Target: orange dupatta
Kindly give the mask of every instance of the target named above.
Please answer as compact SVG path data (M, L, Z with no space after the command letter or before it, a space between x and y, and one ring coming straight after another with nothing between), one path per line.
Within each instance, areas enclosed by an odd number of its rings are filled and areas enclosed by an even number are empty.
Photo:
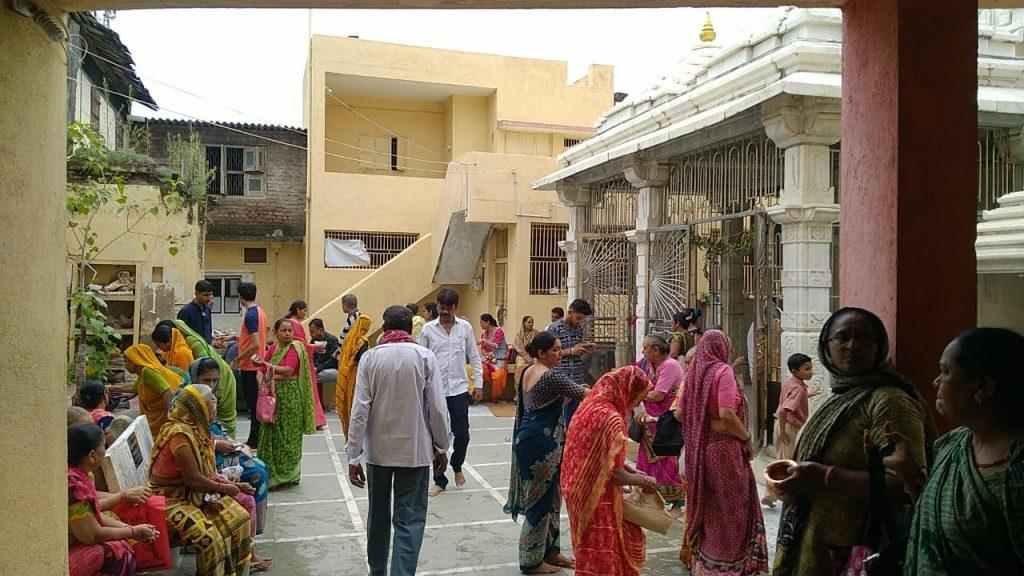
M172 328L171 350L164 354L164 358L166 366L173 366L187 373L191 365L195 359L190 347L182 333L176 328Z
M587 548L585 540L599 504L608 491L614 467L623 465L627 438L626 418L628 414L646 395L651 383L638 367L630 365L605 374L594 386L573 416L565 444L561 475L561 486L570 521L574 549L580 561L580 551ZM614 520L617 526L621 557L637 574L642 569L645 557L643 531L634 525L626 527L622 519L622 498L620 492L611 498Z

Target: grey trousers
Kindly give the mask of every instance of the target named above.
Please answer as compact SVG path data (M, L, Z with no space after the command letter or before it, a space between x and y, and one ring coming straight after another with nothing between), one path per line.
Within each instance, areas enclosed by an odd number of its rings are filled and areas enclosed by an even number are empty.
M367 464L367 486L369 501L369 511L367 523L367 553L370 576L386 576L389 553L393 550L390 576L415 576L426 522L428 494L431 471L430 467L411 468L380 466ZM392 546L391 533L392 524L394 528L394 538ZM395 497L392 513L392 493Z

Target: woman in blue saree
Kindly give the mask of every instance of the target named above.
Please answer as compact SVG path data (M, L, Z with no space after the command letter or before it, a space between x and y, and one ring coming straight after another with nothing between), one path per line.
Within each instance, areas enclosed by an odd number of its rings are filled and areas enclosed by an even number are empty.
M509 497L504 510L516 520L520 514L525 516L519 546L520 570L526 574L544 574L558 572L561 567L572 568L575 563L560 553L560 525L561 497L559 492L560 474L565 428L562 419L563 398L582 400L586 394L586 388L551 370L561 360L561 347L558 339L548 332L539 332L526 347L527 353L538 360L521 375L512 451L512 461Z

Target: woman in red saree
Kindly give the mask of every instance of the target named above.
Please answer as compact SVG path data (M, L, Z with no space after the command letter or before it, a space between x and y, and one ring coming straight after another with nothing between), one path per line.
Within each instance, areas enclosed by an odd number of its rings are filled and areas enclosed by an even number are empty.
M764 523L754 477L750 464L753 454L745 397L728 363L730 347L724 332L713 330L705 333L696 346L695 356L686 374L684 385L685 394L681 401L685 445L686 509L686 531L684 542L689 544L692 555L691 573L696 576L705 575L745 576L762 574L768 571Z
M309 311L307 303L301 300L296 300L291 305L286 317L291 321L293 328L293 339L302 342L306 347L308 356L312 358L315 352L324 351L310 342L302 323L308 315ZM318 430L326 426L326 417L320 401L316 371L311 361L310 365L312 388L311 392L313 397L315 425Z
M631 365L605 374L594 386L573 417L565 442L561 478L561 486L569 518L576 562L575 572L576 576L637 576L643 568L645 557L645 537L641 527L623 521L623 485L639 486L648 493L657 490L657 479L642 474L625 464L627 437L626 417L646 396L653 386L640 369Z

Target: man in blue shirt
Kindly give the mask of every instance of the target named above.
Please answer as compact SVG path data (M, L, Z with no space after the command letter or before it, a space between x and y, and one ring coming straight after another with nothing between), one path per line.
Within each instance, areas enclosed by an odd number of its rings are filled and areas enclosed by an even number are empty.
M205 338L208 343L213 344L212 325L212 303L214 299L214 286L212 282L204 279L195 283L195 295L193 301L184 306L177 314L178 319L183 321L195 332Z
M559 364L553 367L552 371L566 376L576 383L582 385L586 385L585 373L582 360L583 356L592 352L596 347L595 342L583 340L583 323L585 319L593 314L593 309L587 301L582 299L576 299L570 305L568 311L564 317L553 322L546 330L560 340L561 348L561 360ZM563 411L563 418L566 426L568 426L574 413L580 404L579 400L570 400L565 405Z

